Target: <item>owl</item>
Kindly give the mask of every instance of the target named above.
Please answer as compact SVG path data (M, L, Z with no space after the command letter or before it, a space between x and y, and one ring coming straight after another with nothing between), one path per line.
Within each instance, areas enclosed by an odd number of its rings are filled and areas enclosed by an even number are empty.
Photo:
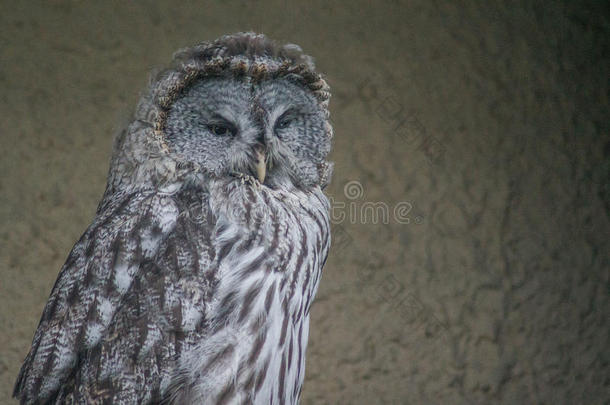
M323 192L331 177L332 163L327 161L332 135L328 112L329 88L309 57L296 44L281 45L258 33L238 33L177 51L169 68L156 75L136 108L132 121L116 138L106 189L93 221L71 251L55 283L15 385L14 396L24 404L60 403L273 404L297 404L304 377L310 310L330 246L329 202Z

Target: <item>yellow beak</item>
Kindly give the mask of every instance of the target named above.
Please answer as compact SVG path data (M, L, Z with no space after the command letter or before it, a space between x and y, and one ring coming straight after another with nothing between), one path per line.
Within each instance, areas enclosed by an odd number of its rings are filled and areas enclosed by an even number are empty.
M256 150L256 174L258 179L260 183L263 183L266 175L266 161L264 152L260 150Z

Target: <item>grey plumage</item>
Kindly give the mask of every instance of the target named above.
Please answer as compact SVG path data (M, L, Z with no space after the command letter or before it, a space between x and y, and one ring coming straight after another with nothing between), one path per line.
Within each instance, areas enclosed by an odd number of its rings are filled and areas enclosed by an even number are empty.
M177 52L172 66L158 75L138 105L133 122L116 140L106 191L93 222L71 251L52 291L13 392L22 403L297 403L303 379L310 310L330 244L329 204L322 191L330 179L332 167L326 160L332 136L327 107L330 94L325 81L315 72L313 62L295 45L280 46L261 35L242 32Z

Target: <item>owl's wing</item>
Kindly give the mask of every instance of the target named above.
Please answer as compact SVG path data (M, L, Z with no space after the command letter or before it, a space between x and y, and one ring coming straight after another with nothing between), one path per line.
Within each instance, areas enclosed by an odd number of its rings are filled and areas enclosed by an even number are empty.
M145 266L156 257L159 247L175 227L179 210L171 196L140 192L132 194L121 194L113 196L101 206L94 221L73 248L56 281L34 336L31 349L24 362L15 385L14 394L23 403L43 403L53 398L62 384L66 382L79 363L81 354L99 345L113 319L121 306L126 294Z
M98 345L82 354L79 365L58 395L58 403L110 403L129 404L160 403L175 373L176 363L182 352L201 339L209 325L208 307L215 284L214 252L210 236L210 222L201 223L197 220L193 221L187 214L178 217L174 228L161 244L157 255L153 260L143 263L141 273L125 296L106 333Z

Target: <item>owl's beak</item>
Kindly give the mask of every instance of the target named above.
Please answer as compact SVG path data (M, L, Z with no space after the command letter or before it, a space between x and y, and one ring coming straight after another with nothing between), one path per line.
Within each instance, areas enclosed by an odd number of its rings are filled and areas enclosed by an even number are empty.
M258 179L260 183L263 183L265 179L266 173L266 159L264 151L260 149L256 149L255 153L256 155L256 164L255 162L256 174Z

